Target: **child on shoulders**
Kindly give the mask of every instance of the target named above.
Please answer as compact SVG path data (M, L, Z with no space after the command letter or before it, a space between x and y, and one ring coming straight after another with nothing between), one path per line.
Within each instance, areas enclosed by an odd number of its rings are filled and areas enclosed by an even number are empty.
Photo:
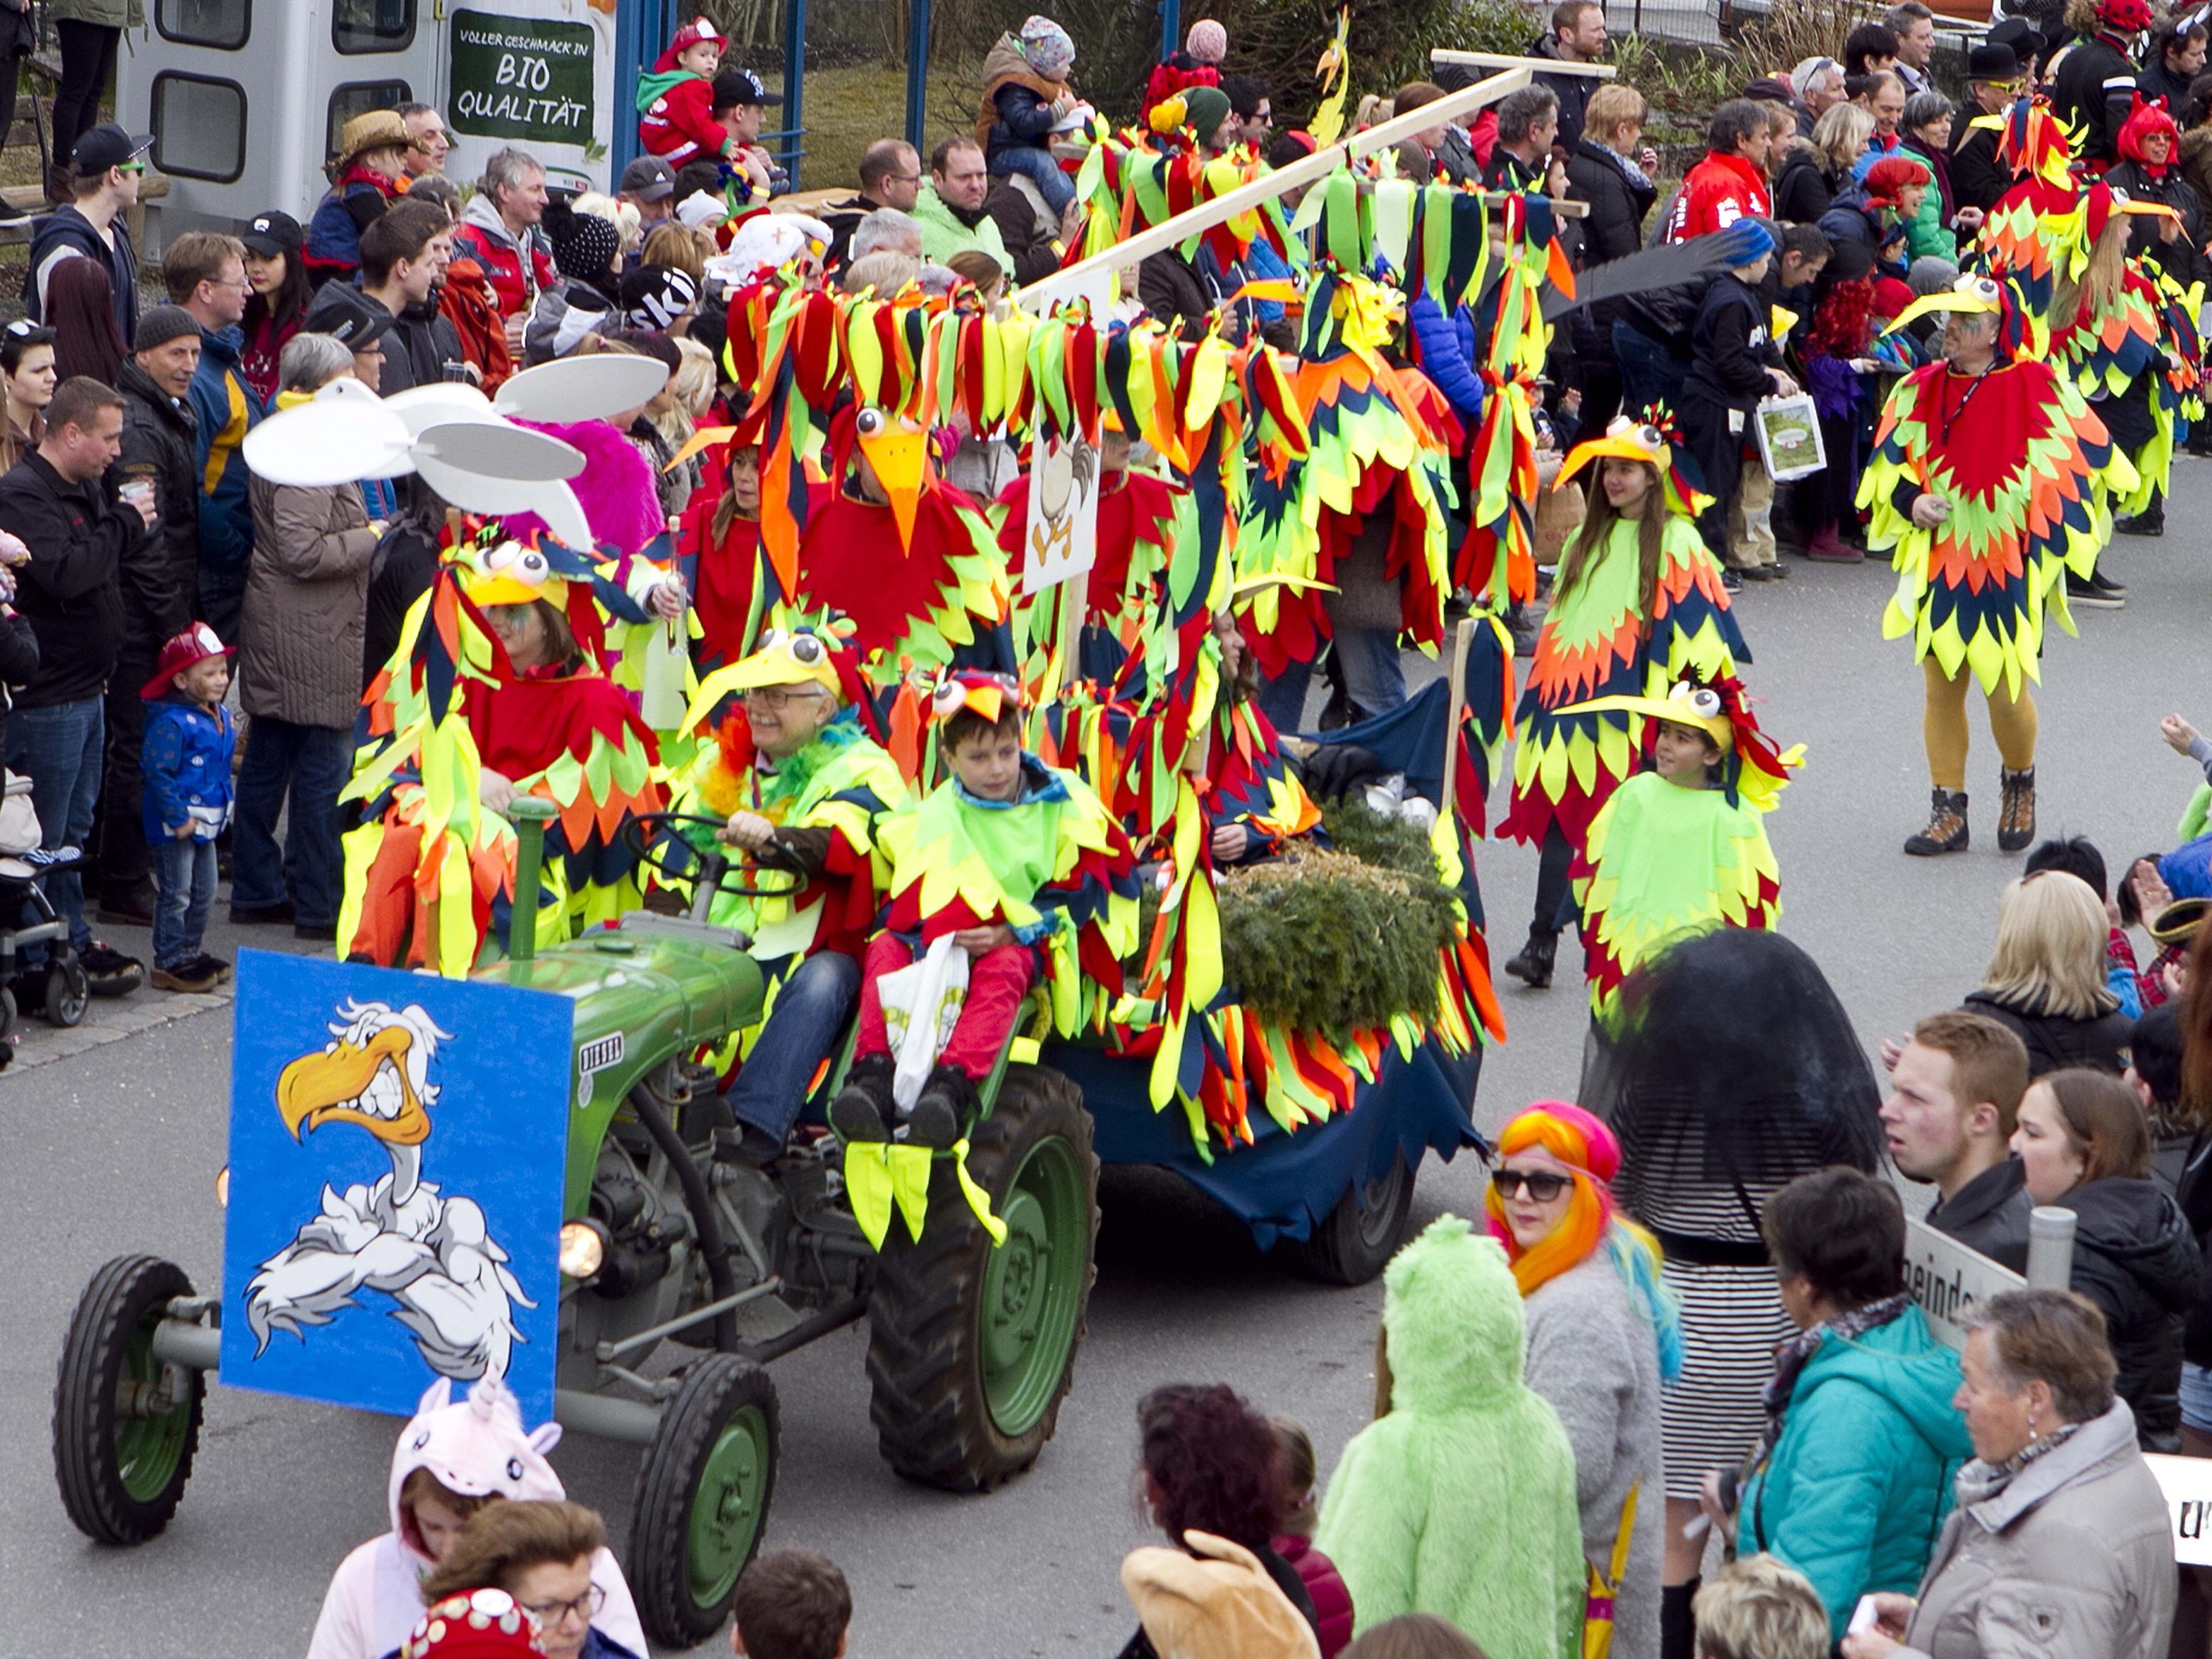
M641 147L664 160L673 171L694 161L719 160L731 150L734 143L726 127L714 118L713 86L726 43L711 21L702 15L678 30L649 75L641 77L636 98Z

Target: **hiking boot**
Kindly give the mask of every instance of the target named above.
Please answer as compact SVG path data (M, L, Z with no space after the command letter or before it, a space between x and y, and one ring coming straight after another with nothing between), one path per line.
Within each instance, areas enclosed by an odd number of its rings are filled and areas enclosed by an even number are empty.
M88 988L92 995L117 999L131 994L146 981L143 963L95 940L77 953L86 973Z
M1528 939L1520 952L1504 964L1504 972L1525 981L1532 988L1545 988L1551 983L1559 936L1558 933L1532 927Z
M845 1083L828 1109L828 1119L833 1129L846 1141L884 1141L890 1138L895 1109L891 1087L896 1064L888 1054L867 1055L855 1060L848 1071Z
M2034 838L2036 823L2034 770L2033 767L2021 770L2001 769L2001 800L1998 844L2002 852L2018 852L2028 847Z
M1931 821L1926 829L1908 839L1903 848L1908 855L1926 856L1965 850L1970 846L1967 812L1968 799L1965 792L1950 792L1939 787L1933 789Z
M940 1150L951 1148L960 1139L963 1127L980 1103L975 1083L964 1072L955 1066L940 1065L934 1068L907 1120L908 1143Z

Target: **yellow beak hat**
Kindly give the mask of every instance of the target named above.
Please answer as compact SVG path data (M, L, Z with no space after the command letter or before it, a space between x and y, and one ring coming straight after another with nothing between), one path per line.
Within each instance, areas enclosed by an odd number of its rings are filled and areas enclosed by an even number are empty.
M1662 481L1668 510L1693 518L1709 498L1683 469L1672 416L1661 406L1647 409L1640 419L1624 415L1615 416L1602 436L1577 444L1565 458L1552 488L1561 489L1583 467L1601 458L1610 457L1641 462L1655 467Z

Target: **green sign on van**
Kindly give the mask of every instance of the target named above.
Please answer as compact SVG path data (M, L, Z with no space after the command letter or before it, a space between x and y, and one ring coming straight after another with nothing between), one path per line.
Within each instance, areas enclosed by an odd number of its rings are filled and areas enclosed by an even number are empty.
M508 16L459 8L452 14L448 118L457 132L526 143L592 146L595 142L593 110L595 35L590 25Z

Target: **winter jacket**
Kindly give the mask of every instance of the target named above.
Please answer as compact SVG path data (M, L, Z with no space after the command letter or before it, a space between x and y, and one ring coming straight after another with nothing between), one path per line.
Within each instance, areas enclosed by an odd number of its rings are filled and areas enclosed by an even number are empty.
M1756 165L1743 156L1711 152L1688 171L1675 204L1666 240L1680 243L1723 228L1743 217L1770 217L1771 206L1764 174Z
M1939 1199L1923 1217L1925 1223L1972 1250L2017 1273L2025 1273L2029 1236L2029 1217L2034 1203L2025 1189L2022 1167L2017 1158L2009 1158L1968 1181L1948 1199Z
M46 9L51 21L74 21L110 27L137 29L144 27L145 18L141 0L46 0Z
M1626 1571L1615 1598L1613 1659L1658 1659L1663 1562L1664 1479L1658 1339L1650 1322L1634 1305L1609 1250L1601 1247L1578 1265L1539 1285L1525 1300L1528 1347L1524 1379L1555 1410L1574 1450L1578 1510L1584 1556L1609 1575L1626 1498L1633 1489L1637 1500Z
M645 152L663 158L673 171L696 161L718 159L732 148L732 133L714 117L711 81L696 74L668 67L641 78L636 100L640 145ZM670 64L665 53L661 64Z
M1766 368L1779 365L1779 353L1771 342L1766 310L1753 290L1732 273L1723 270L1714 276L1700 304L1691 332L1691 368L1684 384L1684 396L1747 413L1771 392L1772 382Z
M15 691L35 676L40 662L38 638L29 622L4 605L0 605L0 757L6 754L6 722Z
M360 269L359 238L362 233L404 193L401 185L357 163L345 171L318 203L304 234L303 263L312 279L319 285L335 277L350 281Z
M195 417L189 403L179 404L160 390L133 359L125 359L115 387L125 400L121 453L103 480L106 495L112 499L122 484L142 478L154 482L158 517L136 554L125 560L120 572L125 648L133 658L151 662L165 641L188 625L195 611L198 590L199 495Z
M1958 1354L1935 1340L1918 1306L1908 1304L1901 1316L1850 1340L1830 1334L1803 1363L1790 1395L1780 1437L1740 1491L1738 1550L1770 1552L1810 1579L1830 1613L1832 1636L1840 1639L1862 1595L1880 1590L1909 1594L1917 1586L1950 1504L1953 1476L1973 1451L1962 1417L1952 1402L1961 1378Z
M333 728L351 727L358 708L368 587L378 540L355 485L294 489L256 477L252 485L257 535L244 596L238 665L241 705L250 715L267 715L295 724Z
M1425 293L1414 296L1408 307L1407 331L1412 360L1449 403L1465 430L1472 431L1480 418L1486 394L1479 371L1474 326L1467 309L1462 307L1448 317L1432 297Z
M539 227L528 227L519 237L507 228L489 194L480 193L471 198L453 234L455 253L475 261L490 288L502 317L528 313L538 292L556 280L550 240ZM455 274L449 268L448 283Z
M1862 185L1853 183L1839 191L1827 212L1820 219L1819 227L1831 241L1854 240L1865 248L1878 273L1903 277L1908 268L1909 234L1902 225L1881 217L1882 210L1871 204Z
M1139 266L1139 297L1146 310L1160 323L1179 328L1185 340L1196 341L1205 336L1206 315L1223 301L1224 291L1210 270L1211 261L1202 244L1196 260L1184 258L1176 248L1165 249L1143 258Z
M252 550L253 519L246 489L250 471L240 449L244 438L268 411L239 372L243 333L234 325L215 332L202 329L202 355L189 390L196 422L196 460L201 490L199 507L199 557L202 563L224 571L242 568Z
M1271 1540L1272 1549L1294 1569L1312 1602L1322 1659L1332 1659L1351 1642L1354 1621L1354 1607L1348 1590L1332 1559L1313 1547L1310 1538L1295 1535L1278 1535Z
M1055 241L1058 222L1048 225L1048 214L1042 210L1030 180L1009 175L993 179L985 202L985 211L997 227L1003 247L1011 261L1015 283L1025 285L1038 281L1060 267L1062 255Z
M406 613L416 599L430 587L435 574L440 550L437 538L412 518L398 520L380 541L372 564L367 594L361 686L365 689L397 653Z
M2131 1035L2131 1023L2117 1010L2087 1018L2039 1012L2019 1004L2001 1000L1990 993L1978 989L1964 998L1962 1008L2000 1020L2020 1036L2028 1049L2031 1079L2070 1066L2087 1066L2117 1074L2124 1070L2124 1051Z
M2179 1417L2177 1396L2185 1319L2202 1289L2204 1266L2197 1239L2173 1200L2152 1180L2115 1178L2084 1183L2056 1201L2077 1217L2070 1286L2096 1303L2106 1316L2108 1340L2119 1370L2115 1389L2131 1408L2145 1449L2178 1451Z
M1899 153L1918 159L1929 169L1932 181L1924 192L1916 217L1906 222L1907 241L1911 258L1933 257L1956 263L1960 254L1959 239L1950 227L1954 212L1948 154L1934 150L1911 134L1900 137Z
M1586 203L1590 211L1582 224L1584 268L1597 266L1641 252L1644 222L1656 199L1656 187L1638 170L1632 174L1625 157L1586 137L1576 146L1566 163L1569 199ZM1608 338L1612 322L1623 311L1620 300L1600 301L1589 308L1602 338Z
M1358 1632L1404 1613L1426 1611L1453 1623L1494 1659L1553 1659L1578 1652L1587 1584L1572 1448L1553 1408L1522 1382L1526 1331L1522 1301L1502 1248L1456 1216L1443 1215L1396 1255L1386 1270L1382 1326L1392 1383L1389 1410L1349 1442L1328 1483L1315 1544L1334 1561L1352 1597Z
M2101 32L2075 42L2059 63L2050 86L2051 108L2069 126L2081 130L2082 142L2075 149L2077 158L2094 163L2117 161L2117 137L2131 109L2136 92L2137 70L2126 55L2125 43Z
M1534 84L1553 93L1559 103L1559 121L1555 148L1571 156L1583 139L1588 101L1598 82L1593 76L1568 73L1547 73L1539 71L1533 76ZM1556 33L1548 30L1532 42L1525 56L1558 60L1560 57Z
M1956 208L1978 207L1986 214L2013 185L2012 171L1998 159L1998 132L1973 125L1982 115L1977 106L1963 106L1954 118L1954 139L1948 172Z
M1014 264L1001 237L997 222L987 209L978 210L972 218L945 203L930 185L925 184L919 192L912 216L920 222L923 259L942 265L954 253L965 250L981 251L997 259L1011 279Z
M1147 118L1154 106L1188 89L1201 86L1218 87L1221 75L1217 65L1200 64L1180 49L1154 66L1148 79L1140 111L1140 121Z
M387 398L420 386L442 382L447 361L465 361L459 331L438 310L434 301L404 306L384 340L384 361L380 377L380 395ZM317 331L343 301L326 284L310 303L302 326ZM355 290L373 306L381 303Z
M2181 120L2189 90L2189 81L2172 74L2162 62L2154 59L2146 64L2137 78L2137 86L2145 102L2164 99L2167 112L2178 123Z
M458 255L447 267L445 281L436 295L441 316L453 325L464 361L474 365L481 374L481 388L489 394L495 391L514 371L495 293L480 264L472 258Z
M1807 142L1794 143L1784 155L1773 185L1772 201L1775 219L1786 222L1815 224L1828 208L1833 195L1834 182L1825 163L1825 158Z
M174 838L177 827L191 823L193 840L213 841L230 823L234 804L233 762L237 734L230 710L218 704L212 712L173 689L148 708L138 760L143 776L142 830L149 846L157 846Z
M42 321L46 284L52 265L63 258L82 255L100 260L109 274L115 318L126 349L135 336L139 313L138 269L128 227L120 215L108 227L112 246L74 205L64 205L33 222L22 299L27 316L33 322Z
M528 316L524 331L523 367L534 367L569 355L588 334L607 331L611 325L619 327L619 313L605 295L590 283L574 278L559 278L540 292Z
M1072 91L1065 79L1055 81L1039 75L1029 64L1014 34L1003 33L988 53L981 70L985 82L973 134L989 161L1006 150L1016 148L1046 149L1051 131L1059 118L1052 106Z
M1543 192L1547 181L1551 158L1548 151L1533 160L1525 159L1503 144L1494 147L1484 169L1483 182L1488 189L1516 192Z
M357 1547L345 1557L330 1582L307 1650L307 1659L386 1659L396 1651L422 1613L420 1578L434 1563L398 1499L406 1478L418 1468L431 1469L447 1487L470 1496L497 1495L519 1500L557 1500L566 1496L561 1480L543 1454L553 1438L549 1426L525 1434L513 1395L500 1382L478 1382L454 1399L456 1386L442 1378L432 1384L398 1437L386 1486L391 1530ZM592 1620L592 1632L643 1656L647 1651L631 1593L612 1553L603 1547L591 1557L591 1579L606 1599Z
M38 638L39 669L13 699L17 708L47 707L100 696L113 670L124 633L119 569L125 560L141 553L147 534L137 512L106 495L97 479L81 484L67 483L43 456L34 452L0 479L0 528L18 535L33 551L30 562L17 570L17 611L29 621Z
M1467 130L1455 121L1447 124L1434 159L1448 181L1455 185L1480 183L1484 163L1478 155ZM1494 123L1494 114L1486 109L1481 113L1492 115Z
M279 320L257 295L249 300L247 317L240 325L243 341L240 355L240 371L255 394L266 404L272 403L279 388L281 358L283 348L305 325L305 311Z
M2159 204L2174 209L2181 222L2182 235L2170 243L2164 239L2160 228L2166 222L2163 218L2140 215L2130 221L2130 252L2155 264L2185 289L2201 281L2212 283L2212 262L2203 255L2204 212L2197 191L2171 162L2156 178L2138 161L2124 159L2106 173L2105 181L2135 201Z
M2137 1449L2135 1424L2124 1400L2101 1416L2080 1425L2066 1440L2021 1468L2000 1491L1978 1499L1974 1465L1960 1474L1956 1504L1938 1541L1896 1659L2163 1659L2177 1595L2172 1520L2164 1495Z
M1620 319L1684 364L1689 363L1691 334L1712 277L1705 276L1675 286L1633 293L1622 297Z

